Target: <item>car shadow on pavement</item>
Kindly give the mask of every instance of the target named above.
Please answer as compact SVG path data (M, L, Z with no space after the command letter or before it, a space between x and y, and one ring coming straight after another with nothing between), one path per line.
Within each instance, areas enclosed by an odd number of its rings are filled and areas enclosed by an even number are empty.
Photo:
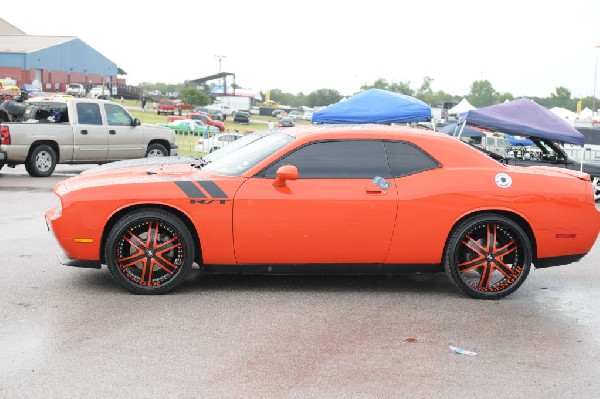
M441 273L378 275L273 275L203 274L195 268L186 282L175 290L179 293L188 293L196 291L221 291L219 290L246 292L254 291L277 292L288 292L292 291L303 292L410 292L450 294L457 293L445 274Z

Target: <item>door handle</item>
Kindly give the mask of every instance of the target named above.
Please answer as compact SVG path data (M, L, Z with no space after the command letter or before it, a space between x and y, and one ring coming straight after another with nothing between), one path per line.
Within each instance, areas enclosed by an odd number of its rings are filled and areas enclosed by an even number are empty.
M112 135L116 134L116 131L115 130L109 130L109 134L114 134Z
M371 195L378 195L383 193L383 190L382 190L378 188L366 188L365 190L366 194Z
M85 130L81 130L80 133L86 135L88 134L88 131L84 129Z

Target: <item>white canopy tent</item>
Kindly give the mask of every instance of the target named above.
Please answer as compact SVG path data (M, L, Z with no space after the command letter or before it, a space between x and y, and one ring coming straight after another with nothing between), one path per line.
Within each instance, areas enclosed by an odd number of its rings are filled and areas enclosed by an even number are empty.
M471 110L475 110L476 108L470 104L466 98L463 98L457 105L452 108L448 110L448 115L459 115L467 112Z

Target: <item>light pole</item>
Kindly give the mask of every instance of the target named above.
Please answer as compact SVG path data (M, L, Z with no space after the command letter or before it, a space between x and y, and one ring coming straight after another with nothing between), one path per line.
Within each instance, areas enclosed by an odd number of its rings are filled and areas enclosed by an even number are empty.
M221 67L222 59L227 57L224 55L215 55L216 59L217 57L219 61L219 73L221 73Z
M224 55L215 55L216 59L217 57L219 61L219 75L221 72L221 67L222 59L227 57ZM223 95L226 95L225 79L223 78L222 84L223 88Z
M600 46L595 46L596 52L595 66L594 75L594 83L593 98L592 111L592 115L594 115L597 113L596 106L596 87L597 77L598 57L598 48L600 48Z

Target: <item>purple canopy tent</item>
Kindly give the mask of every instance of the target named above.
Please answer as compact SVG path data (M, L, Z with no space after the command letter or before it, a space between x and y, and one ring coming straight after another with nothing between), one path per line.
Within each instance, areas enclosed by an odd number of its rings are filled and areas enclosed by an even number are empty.
M516 100L469 111L466 117L466 123L472 125L516 135L534 137L584 146L584 136L572 126L547 109L527 98L522 98Z

